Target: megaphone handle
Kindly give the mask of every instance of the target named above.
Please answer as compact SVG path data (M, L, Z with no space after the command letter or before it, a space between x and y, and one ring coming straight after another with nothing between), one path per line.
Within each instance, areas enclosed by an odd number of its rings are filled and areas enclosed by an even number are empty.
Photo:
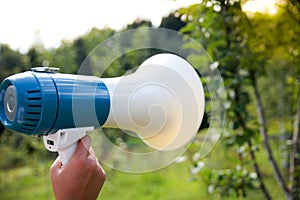
M43 138L44 144L46 148L50 151L54 152L58 152L63 164L64 165L68 162L74 153L77 147L78 143L78 141L86 135L90 131L94 130L94 127L79 127L81 128L62 129L53 134L45 135Z
M78 141L77 141L68 147L64 149L60 150L58 150L58 153L60 158L62 162L62 165L65 165L70 159L74 153L77 147L78 143Z

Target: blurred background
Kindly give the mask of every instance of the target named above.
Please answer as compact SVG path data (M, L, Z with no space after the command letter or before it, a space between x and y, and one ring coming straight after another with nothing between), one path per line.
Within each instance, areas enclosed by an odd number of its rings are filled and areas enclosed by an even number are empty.
M180 1L158 0L96 1L90 0L84 1L21 1L13 0L0 3L1 10L0 17L0 81L10 75L27 70L36 66L52 66L61 68L60 72L76 74L82 62L90 52L100 43L117 32L142 27L157 27L171 29L185 34L200 43L207 52L222 75L227 94L225 127L219 140L210 154L203 158L199 155L201 140L201 131L205 131L209 125L210 110L206 111L203 125L198 135L185 153L176 163L159 171L143 174L129 174L106 168L107 181L98 199L138 199L145 200L160 199L164 200L231 199L300 199L300 36L300 0L216 0ZM44 148L41 138L36 138L9 131L0 124L0 199L54 199L49 176L49 168L58 154L47 152ZM116 60L107 70L104 75L109 77L122 75L132 67L138 66L144 59L155 53L154 49L130 52ZM108 138L117 144L136 142L124 136L120 137L116 130L108 130ZM180 48L200 48L187 45ZM186 55L186 59L195 58L191 55ZM134 36L130 42L135 42Z

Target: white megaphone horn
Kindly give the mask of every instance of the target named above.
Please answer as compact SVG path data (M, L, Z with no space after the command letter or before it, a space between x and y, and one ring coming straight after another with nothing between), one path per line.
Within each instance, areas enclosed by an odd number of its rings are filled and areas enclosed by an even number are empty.
M189 143L195 136L201 124L204 112L204 93L200 78L194 68L186 61L180 57L173 54L164 53L153 56L148 59L139 66L135 73L125 76L115 78L101 79L107 85L111 98L111 107L108 118L102 127L117 127L135 132L147 145L155 149L166 151L177 149Z

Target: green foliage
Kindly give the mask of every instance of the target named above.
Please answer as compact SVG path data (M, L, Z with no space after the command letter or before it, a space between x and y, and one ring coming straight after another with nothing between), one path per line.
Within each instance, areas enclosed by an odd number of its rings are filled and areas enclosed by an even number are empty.
M210 174L209 173L209 177L211 181L209 185L208 186L208 192L213 193L216 189L221 195L222 196L228 196L232 193L236 194L237 197L246 197L246 190L250 190L257 189L259 184L257 181L257 176L254 172L250 172L246 169L239 165L237 165L235 169L217 170L212 170Z
M42 138L37 138L29 137L24 135L11 132L7 130L0 135L0 152L4 152L0 158L0 168L5 170L14 168L26 165L33 162L40 161L44 161L50 158L55 158L55 154L45 151L43 144Z
M236 198L241 199L266 198L268 191L272 191L272 197L284 196L280 193L280 187L275 184L270 167L266 162L268 158L262 144L263 139L259 134L262 127L257 116L257 107L254 86L262 97L262 106L266 120L265 125L277 161L282 161L281 170L285 177L285 184L290 185L287 167L290 166L290 154L292 150L292 140L295 115L298 108L297 103L300 91L300 20L300 9L299 2L292 0L287 0L276 15L256 14L251 17L247 16L242 9L242 1L236 0L203 0L202 3L183 8L162 19L160 27L178 30L195 39L200 43L214 61L213 67L217 67L223 77L227 95L227 102L226 127L219 143L208 157L204 159L200 157L199 151L201 140L201 132L187 152L190 167L185 163L172 166L170 170L162 170L155 174L131 175L110 171L109 179L101 196L105 199L127 199L139 197L139 199L205 199L231 199ZM161 51L157 49L146 49L128 52L109 63L112 49L105 50L101 49L96 52L102 57L102 63L96 63L100 65L110 64L106 71L97 71L94 64L99 60L92 56L86 59L88 54L117 31L108 28L100 29L93 28L85 35L79 37L73 41L62 41L59 47L50 49L44 49L42 44L36 44L24 55L4 44L0 45L0 81L10 75L29 69L33 66L50 66L59 67L63 73L77 73L99 75L103 77L112 77L130 73L146 58ZM7 131L0 124L0 177L1 181L0 192L2 198L7 199L25 198L30 199L40 199L44 197L41 193L50 192L49 180L46 176L50 165L47 160L53 160L56 154L51 154L45 151L40 138L34 138ZM141 38L138 34L119 41L119 45L126 47L137 46L140 42L158 44L163 43L169 37L161 38ZM125 141L130 149L140 142L135 138L129 137L113 129L106 132L110 140L118 145ZM190 43L186 43L183 48L191 50L187 58L194 63L206 63L206 58L192 53L200 47ZM151 22L143 20L137 20L123 30L152 26ZM204 128L208 127L210 118L209 107L205 114ZM35 171L33 165L42 162L42 167ZM33 187L38 189L31 196L27 191ZM46 190L40 187L40 182L47 182ZM20 179L20 186L15 186L14 181ZM80 71L81 66L86 66L84 71ZM186 182L190 178L197 181ZM171 47L181 49L180 45ZM209 99L207 90L205 96ZM265 184L267 189L262 189ZM14 191L19 191L19 195Z
M17 51L12 50L8 45L2 45L0 43L0 68L1 72L0 77L0 81L1 81L6 77L10 75L18 72L25 69L26 63L27 65L26 57Z
M215 170L210 171L210 186L223 195L227 195L226 191L233 191L244 196L252 189L261 188L267 199L268 193L264 186L263 177L260 176L260 169L256 166L263 166L256 159L257 149L263 149L260 144L263 139L265 148L269 141L259 137L262 126L266 127L265 131L269 130L278 137L282 133L288 135L281 138L288 139L291 135L293 120L297 105L299 82L293 80L299 80L299 36L299 26L292 21L298 18L297 7L290 7L298 3L290 1L287 9L280 10L278 14L273 16L262 14L257 14L250 18L242 10L241 1L205 0L200 4L196 4L182 9L178 12L184 16L187 24L181 31L191 36L201 43L215 62L224 79L228 99L226 119L226 128L222 138L229 149L237 153L241 168L250 170L248 174L259 173L257 179L259 184L251 184L257 180L249 179L237 171L234 165L227 172ZM262 115L254 110L261 109L266 113L266 121L262 121ZM257 95L262 96L263 104L256 105ZM242 156L239 149L250 149L245 153L249 156ZM247 180L247 184L237 185L240 179ZM275 122L279 123L281 128L274 128ZM290 149L286 145L283 149ZM248 159L253 162L244 162ZM254 89L259 94L254 94ZM192 47L186 44L186 48Z

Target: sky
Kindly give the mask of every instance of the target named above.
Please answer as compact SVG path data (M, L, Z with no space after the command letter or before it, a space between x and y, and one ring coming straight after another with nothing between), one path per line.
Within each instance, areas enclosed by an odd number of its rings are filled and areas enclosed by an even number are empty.
M161 18L180 7L186 6L193 3L199 2L199 0L119 0L29 0L0 0L0 43L4 43L8 44L13 48L22 51L26 51L36 40L40 40L44 44L46 48L58 46L62 39L72 39L88 32L91 28L95 27L99 28L110 27L118 30L133 22L136 18L148 19L152 21L155 25L159 25Z
M100 28L109 27L118 30L125 28L127 24L131 23L138 18L151 20L154 25L159 26L162 17L167 16L170 12L182 7L195 3L201 2L201 0L83 0L0 0L0 43L5 44L9 44L13 49L17 49L25 53L31 45L37 41L43 43L46 48L55 47L59 46L61 40L70 40L87 33L92 27ZM269 4L272 0L251 0L248 10L262 7L262 2Z
M275 14L278 10L278 4L281 4L281 0L250 0L243 6L243 10L252 13L259 12L264 13Z

